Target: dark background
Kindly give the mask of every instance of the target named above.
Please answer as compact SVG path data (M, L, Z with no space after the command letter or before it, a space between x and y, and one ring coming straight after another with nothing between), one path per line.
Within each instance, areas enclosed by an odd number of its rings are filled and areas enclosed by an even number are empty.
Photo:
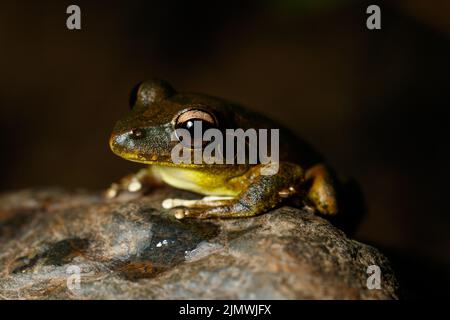
M0 190L5 191L38 186L60 186L71 188L103 189L123 175L141 167L114 156L108 146L108 138L113 125L128 109L128 93L136 82L155 76L166 79L181 91L197 91L230 99L266 114L295 130L324 154L339 172L359 180L366 198L368 211L355 236L359 240L373 244L387 254L393 262L408 297L434 297L443 295L450 282L450 217L448 208L449 158L447 135L448 118L446 110L450 105L450 6L448 1L429 1L411 0L382 2L349 0L207 1L141 1L38 1L1 1L0 9ZM66 7L71 4L80 5L82 15L82 31L66 30ZM366 27L366 7L374 3L381 5L382 30L369 31Z

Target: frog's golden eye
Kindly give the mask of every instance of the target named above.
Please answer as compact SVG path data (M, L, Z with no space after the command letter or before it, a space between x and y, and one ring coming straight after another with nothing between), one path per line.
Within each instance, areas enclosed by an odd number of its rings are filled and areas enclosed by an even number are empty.
M218 124L216 118L211 114L203 110L196 109L192 109L186 111L178 116L175 121L175 129L184 129L188 131L191 137L190 143L183 142L182 139L178 138L180 141L188 147L200 146L204 144L203 141L197 141L194 139L202 139L203 135L206 130L214 128L218 128ZM195 128L197 125L201 125L201 137L195 136Z
M201 110L196 109L192 109L186 111L177 117L176 121L176 125L190 121L197 120L207 123L213 126L217 125L216 124L216 121L214 117L208 112Z

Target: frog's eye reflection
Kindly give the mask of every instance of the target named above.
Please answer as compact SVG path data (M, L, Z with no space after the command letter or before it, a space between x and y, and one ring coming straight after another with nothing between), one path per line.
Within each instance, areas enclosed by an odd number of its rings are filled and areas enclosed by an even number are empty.
M200 110L189 110L179 116L176 121L175 129L184 129L188 131L190 135L190 139L185 140L183 137L178 137L178 139L181 143L187 147L193 148L196 146L202 146L205 144L202 138L205 131L209 130L207 129L217 128L218 126L214 117L207 112ZM197 129L197 135L195 135L196 127Z

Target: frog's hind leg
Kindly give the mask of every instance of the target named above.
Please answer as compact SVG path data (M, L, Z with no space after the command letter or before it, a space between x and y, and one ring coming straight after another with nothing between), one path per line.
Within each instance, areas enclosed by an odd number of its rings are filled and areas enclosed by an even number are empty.
M306 183L310 184L309 190L307 192L307 196L313 204L319 213L326 215L333 215L337 214L338 210L337 198L335 184L332 174L326 166L322 164L317 164L306 171Z
M280 163L279 169L277 173L272 175L263 175L261 173L265 166L261 165L253 167L242 179L248 183L248 187L235 198L231 200L221 200L228 202L222 206L217 201L214 205L208 208L195 206L187 207L174 207L175 218L198 218L202 219L209 218L227 218L248 217L257 215L268 211L276 206L285 198L290 196L297 191L295 187L300 186L304 180L304 173L300 166L290 163Z

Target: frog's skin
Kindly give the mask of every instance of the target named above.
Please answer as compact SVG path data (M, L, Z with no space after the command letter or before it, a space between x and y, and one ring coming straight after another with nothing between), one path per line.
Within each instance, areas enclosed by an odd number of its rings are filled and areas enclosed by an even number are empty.
M113 198L123 191L140 192L149 187L156 186L162 181L174 187L191 191L207 196L201 200L166 199L162 206L172 210L177 218L221 218L248 217L263 213L280 204L283 199L293 197L303 199L323 215L335 215L338 210L334 176L318 154L303 141L296 137L288 130L268 119L233 103L221 99L199 94L177 92L166 82L159 80L151 80L142 83L136 87L131 97L132 110L125 118L117 122L110 139L110 147L114 153L128 160L150 165L148 169L144 169L133 175L127 176L118 183L113 184L107 192L108 197ZM171 141L171 135L179 124L180 115L184 114L183 119L188 119L191 114L195 119L199 119L197 109L214 119L214 126L220 129L280 129L279 171L273 175L262 175L260 171L264 164L174 164L171 159L171 151L178 141Z

